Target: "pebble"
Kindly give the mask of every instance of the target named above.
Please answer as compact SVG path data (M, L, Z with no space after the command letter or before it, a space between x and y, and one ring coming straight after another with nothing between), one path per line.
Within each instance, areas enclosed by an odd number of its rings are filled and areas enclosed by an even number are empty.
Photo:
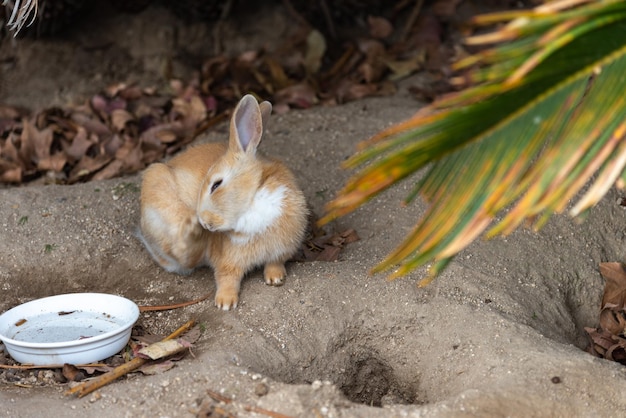
M260 397L267 395L269 392L269 387L266 383L260 382L255 387L255 394Z

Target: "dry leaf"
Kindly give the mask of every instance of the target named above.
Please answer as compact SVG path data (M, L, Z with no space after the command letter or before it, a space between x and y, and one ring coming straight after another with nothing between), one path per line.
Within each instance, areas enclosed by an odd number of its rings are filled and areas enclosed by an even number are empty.
M386 66L392 71L392 75L388 78L391 80L398 80L407 77L415 72L421 68L423 63L425 59L423 54L414 54L411 58L404 60L396 61L398 60L388 60L384 61Z
M187 343L183 342L183 340L163 340L142 348L138 352L139 355L149 359L156 360L162 358L167 357L185 350L191 346Z
M65 165L68 161L67 156L63 153L55 153L54 155L48 156L39 160L37 166L38 170L49 171L62 172Z
M74 162L78 161L85 155L87 151L94 143L94 138L88 137L87 132L83 126L79 126L76 134L72 140L69 146L65 147L64 151L67 156L69 161Z
M271 99L276 113L283 113L292 108L307 108L317 104L333 105L369 96L394 94L395 86L389 82L428 68L433 75L442 74L446 58L455 51L442 42L442 22L430 11L421 12L410 34L399 41L391 38L400 9L390 6L393 18L388 19L381 16L367 16L367 34L361 30L365 12L341 22L341 31L335 30L333 21L325 21L331 28L332 42L321 32L308 26L293 32L271 51L263 49L245 51L236 56L219 55L205 60L198 74L189 80L171 80L166 94L161 94L153 87L144 87L123 81L112 84L82 105L65 108L51 107L31 116L27 110L0 104L0 181L14 183L32 180L45 175L67 183L112 177L138 170L180 149L197 135L229 112L244 93L252 92L262 99ZM435 4L439 16L453 13L459 0L438 0ZM420 95L434 95L449 88L446 83L426 83L437 86ZM340 39L351 31L365 36ZM328 249L327 258L337 258L336 251ZM345 26L352 20L354 27Z
M389 37L393 32L393 25L386 19L382 17L368 16L368 21L369 33L373 38L380 39L384 39Z
M339 103L342 103L355 100L362 98L371 96L376 94L378 87L376 84L362 84L354 82L347 80L345 80L340 86L337 90L337 99Z
M459 3L460 4L462 0L436 0L432 6L431 9L435 15L440 16L447 17L452 16L456 13L456 9Z
M166 360L164 361L156 362L152 362L144 365L139 368L138 371L145 375L155 375L163 373L171 369L176 365L174 361L170 360Z
M84 156L74 168L70 172L68 180L71 183L78 181L83 177L87 176L94 173L99 170L111 161L112 157L104 155L99 156L94 158L88 156Z
M310 32L306 40L307 45L306 54L304 57L304 64L306 71L310 74L314 74L318 72L322 64L322 59L326 51L326 41L322 33L314 29L310 31Z
M614 344L612 336L610 333L601 329L586 327L585 330L590 338L591 340L591 345L588 350L592 354L603 359L608 349Z
M305 109L317 103L316 93L312 86L303 82L302 84L298 84L287 87L277 92L275 96L276 105L287 104L301 109Z
M623 335L626 328L626 312L622 309L618 309L616 305L610 304L606 304L602 310L601 309L599 324L601 328L609 332L613 335Z
M74 367L76 367L89 375L92 375L97 372L104 373L109 372L115 368L115 365L111 364L100 364L96 365L78 365ZM110 359L107 361L110 362Z
M622 338L616 340L616 343L609 348L605 354L605 358L609 360L615 361L624 364L626 361L626 340Z
M347 245L360 239L354 229L349 229L339 233L327 234L315 225L315 217L312 215L309 220L309 232L298 253L292 259L296 261L325 261L330 262L338 260L342 249Z
M626 294L626 271L625 267L622 263L612 262L600 263L600 272L605 279L605 286L600 315L598 328L584 328L591 341L588 351L596 356L626 364L626 340L625 336L626 322L626 311L624 307Z
M605 287L601 309L608 304L614 305L619 309L624 307L626 299L626 270L624 264L616 262L604 262L599 265L601 274L605 279Z
M65 378L69 381L74 381L76 382L81 381L85 379L85 374L79 369L75 366L67 363L63 365L62 369L62 373Z
M22 183L22 168L16 164L9 162L0 160L0 181L6 183Z
M126 124L134 120L134 116L129 112L124 109L114 109L111 113L111 124L116 132L122 132L126 128Z
M95 181L109 179L113 178L119 175L124 172L123 168L125 164L120 160L114 160L109 163L105 165L103 169L98 168L89 172L89 174L94 173L92 179Z

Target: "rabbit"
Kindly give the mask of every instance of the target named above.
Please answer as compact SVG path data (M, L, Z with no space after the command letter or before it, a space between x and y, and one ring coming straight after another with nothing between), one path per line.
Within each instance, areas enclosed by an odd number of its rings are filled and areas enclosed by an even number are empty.
M279 161L267 159L257 155L257 148L272 107L269 102L258 103L252 95L246 95L240 101L232 114L228 145L220 143L208 143L191 147L166 163L154 163L144 171L141 190L140 238L156 262L169 272L188 274L197 267L209 266L213 267L216 284L215 306L226 311L238 306L240 284L245 274L256 266L264 266L264 280L267 285L282 286L286 275L285 263L297 250L303 241L308 217L308 211L304 195L291 171Z

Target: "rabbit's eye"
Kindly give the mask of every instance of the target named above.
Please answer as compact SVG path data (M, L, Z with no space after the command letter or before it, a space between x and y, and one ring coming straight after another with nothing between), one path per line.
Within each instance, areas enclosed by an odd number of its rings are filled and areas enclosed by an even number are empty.
M216 180L211 186L210 191L212 194L222 183L222 179L218 179L220 180Z

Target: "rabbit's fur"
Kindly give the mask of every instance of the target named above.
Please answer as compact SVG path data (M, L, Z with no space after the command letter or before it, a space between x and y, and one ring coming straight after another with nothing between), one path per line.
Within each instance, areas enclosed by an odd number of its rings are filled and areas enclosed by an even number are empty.
M284 263L297 251L303 239L307 221L307 209L304 196L290 170L279 161L263 159L255 153L263 132L263 125L271 112L271 104L267 102L258 103L252 95L245 95L234 110L230 125L229 144L210 143L192 147L166 163L154 163L144 172L141 195L141 239L153 257L166 270L186 275L196 267L209 265L213 268L217 287L215 301L217 307L227 310L237 306L240 283L246 272L257 266L263 265L265 282L270 285L282 285L286 274Z

